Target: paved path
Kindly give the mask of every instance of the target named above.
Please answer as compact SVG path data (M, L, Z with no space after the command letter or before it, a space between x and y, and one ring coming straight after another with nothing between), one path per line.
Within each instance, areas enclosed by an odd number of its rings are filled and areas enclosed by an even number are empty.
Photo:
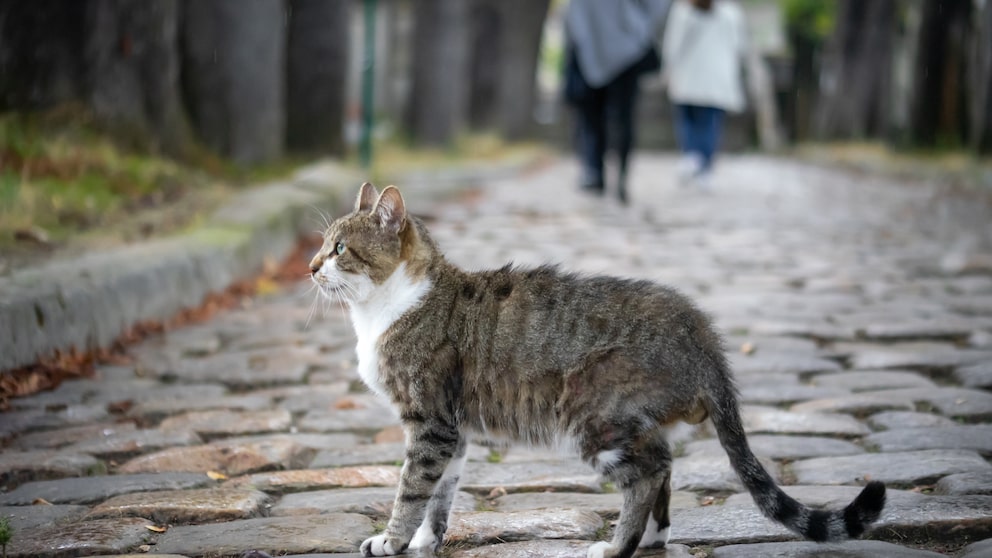
M745 420L754 450L790 493L813 505L846 504L866 479L884 480L891 488L888 508L866 540L828 547L804 544L758 514L707 428L685 429L676 445L671 549L644 556L696 557L903 556L989 556L992 549L992 220L977 206L949 201L929 185L902 185L764 157L725 159L712 194L677 188L671 158L644 155L637 159L630 210L575 194L576 168L568 161L555 162L515 179L484 184L479 198L413 210L429 216L434 234L452 260L471 268L552 261L577 270L644 277L675 285L699 300L724 329L743 395ZM134 365L102 367L97 379L65 383L58 390L14 401L14 411L0 415L0 431L7 439L0 458L0 514L12 517L15 538L7 550L10 557L99 554L226 556L256 548L274 554L354 553L360 541L384 525L403 454L394 415L357 382L351 329L339 307L319 305L311 316L313 295L302 285L291 292L247 301L244 308L133 347ZM583 557L590 540L604 537L619 510L621 498L580 462L543 451L513 447L501 454L474 444L444 554L453 557Z

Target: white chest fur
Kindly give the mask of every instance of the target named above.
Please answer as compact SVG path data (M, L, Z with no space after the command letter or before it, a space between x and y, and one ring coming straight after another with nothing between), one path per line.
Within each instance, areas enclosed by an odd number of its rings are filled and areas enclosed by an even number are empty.
M350 303L350 314L358 339L356 350L358 359L358 369L360 377L372 390L381 395L386 395L379 376L379 342L383 333L405 313L419 305L425 294L429 291L431 284L427 278L415 282L406 273L405 264L401 264L383 284L376 286L364 301Z

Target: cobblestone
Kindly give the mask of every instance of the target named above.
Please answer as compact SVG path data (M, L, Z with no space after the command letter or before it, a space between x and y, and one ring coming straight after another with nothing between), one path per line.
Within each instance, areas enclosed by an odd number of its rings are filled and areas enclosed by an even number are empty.
M479 181L479 195L432 205L410 192L411 210L430 219L432 233L453 262L471 268L550 262L585 273L605 272L662 281L695 297L722 329L743 397L743 413L752 448L789 494L812 506L844 507L870 478L890 484L887 507L865 540L827 546L797 541L795 535L762 516L733 473L709 426L687 427L675 434L671 543L667 550L641 551L643 558L865 556L981 558L992 548L992 391L992 267L992 220L955 219L956 201L924 183L905 184L777 159L751 156L723 158L711 195L675 187L672 157L639 154L631 181L632 208L576 194L577 165L556 160L522 174ZM0 416L0 515L10 516L15 533L9 557L101 555L239 556L250 548L276 555L356 557L359 542L380 528L390 513L404 453L396 413L358 384L353 333L342 309L311 302L303 285L247 301L243 307L130 347L130 364L98 367L94 379L65 382L55 390L12 401L12 410ZM452 558L578 558L611 528L623 499L588 466L552 451L514 446L495 450L473 443L442 555Z

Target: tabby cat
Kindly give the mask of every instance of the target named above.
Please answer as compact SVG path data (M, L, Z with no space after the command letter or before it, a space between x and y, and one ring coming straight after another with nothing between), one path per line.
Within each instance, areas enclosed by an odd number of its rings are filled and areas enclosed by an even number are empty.
M585 277L546 266L526 270L508 266L496 270L468 273L447 262L421 221L408 214L400 191L390 185L380 194L368 183L362 186L353 212L333 222L325 233L323 246L311 261L312 278L324 294L346 302L358 339L359 374L372 391L389 398L399 412L406 438L406 455L392 515L384 532L361 543L363 556L397 555L409 548L434 548L442 542L465 456L467 437L474 434L532 444L565 444L623 492L623 507L611 542L592 543L587 557L630 557L638 547L661 547L668 541L672 456L665 429L679 421L698 423L709 416L734 468L764 514L813 541L836 541L858 536L878 517L885 502L885 485L873 481L842 511L811 510L782 492L749 449L739 412L737 393L719 337L708 318L679 292L650 282L608 277Z

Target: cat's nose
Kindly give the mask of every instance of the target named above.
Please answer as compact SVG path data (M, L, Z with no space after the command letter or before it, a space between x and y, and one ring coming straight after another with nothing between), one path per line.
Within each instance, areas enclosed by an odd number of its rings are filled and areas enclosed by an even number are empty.
M313 275L314 274L318 273L321 267L321 266L315 263L311 263L310 268L310 269Z

